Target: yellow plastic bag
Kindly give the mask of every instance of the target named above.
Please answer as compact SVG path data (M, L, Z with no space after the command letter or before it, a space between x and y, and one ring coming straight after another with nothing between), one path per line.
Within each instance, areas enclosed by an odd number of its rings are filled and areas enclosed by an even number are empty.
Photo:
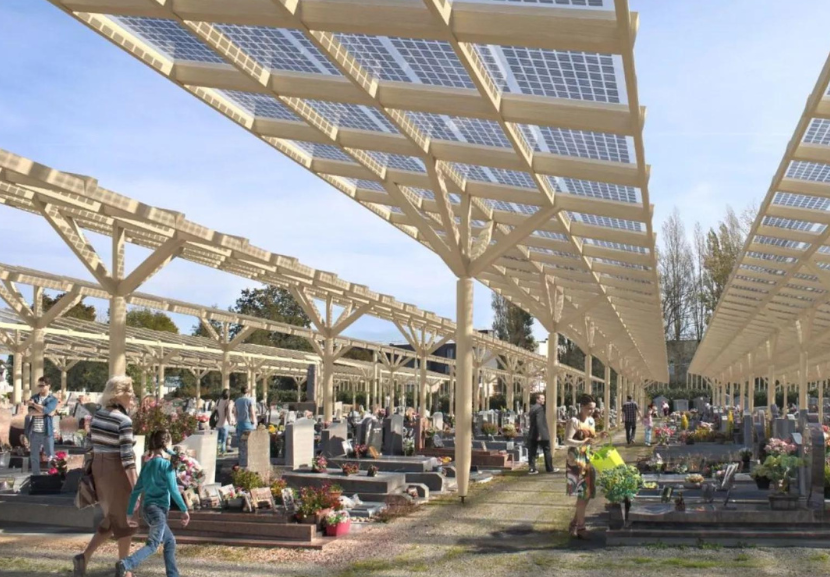
M598 473L624 465L626 464L614 446L609 445L595 450L591 458L591 464Z

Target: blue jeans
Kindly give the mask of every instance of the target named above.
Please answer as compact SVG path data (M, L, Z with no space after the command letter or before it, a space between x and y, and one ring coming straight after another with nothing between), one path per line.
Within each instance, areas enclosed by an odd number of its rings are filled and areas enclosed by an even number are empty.
M254 431L255 429L255 425L248 421L244 421L246 422L241 422L237 424L236 429L238 436L245 432Z
M645 443L647 444L651 444L653 427L651 426L646 426L645 429Z
M229 429L228 425L217 428L218 435L217 446L219 453L224 454L226 451L227 440Z
M54 436L48 436L44 433L38 433L32 432L29 439L30 447L30 453L31 475L41 475L40 462L40 453L42 447L48 459L54 456Z
M168 510L154 504L143 505L142 513L146 522L149 526L147 541L143 547L130 556L121 561L126 571L132 572L146 559L154 553L163 542L163 553L167 577L179 577L175 559L176 541L167 523Z

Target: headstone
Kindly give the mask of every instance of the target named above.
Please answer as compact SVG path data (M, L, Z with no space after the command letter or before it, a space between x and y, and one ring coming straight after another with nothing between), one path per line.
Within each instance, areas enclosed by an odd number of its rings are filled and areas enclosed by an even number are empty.
M321 430L320 450L325 458L339 457L344 455L343 443L348 439L348 424L344 421L333 421L328 428Z
M336 419L340 419L342 418L343 410L343 403L339 401L335 402L334 411L334 418Z
M307 402L316 403L317 398L316 397L316 365L310 363L307 370L306 391Z
M367 450L370 448L375 450L378 454L382 453L383 449L384 427L378 421L374 420L369 426L369 430L367 434Z
M443 431L444 427L443 418L443 412L434 412L431 418L432 420L432 425L435 430L439 432Z
M809 474L809 481L808 504L812 509L824 510L825 503L824 494L825 441L823 430L820 424L810 424L808 428L809 439L811 447L810 453Z
M796 422L793 415L790 415L786 418L775 419L773 423L773 437L786 440L790 438L790 435L796 431Z
M753 447L753 442L752 433L754 432L755 428L752 423L752 416L748 413L744 413L743 427L744 437L744 447Z
M270 450L270 435L266 428L259 428L250 432L242 438L239 444L239 463L242 468L258 473L266 483L270 482L271 473Z
M689 412L689 401L686 399L676 399L674 402L674 411L679 412Z
M398 414L394 414L389 417L385 418L383 422L383 454L391 456L398 456L404 454L403 447L403 424L404 420L402 415Z
M299 469L301 467L310 467L314 457L314 420L302 418L286 425L285 434L285 464L289 470Z
M192 435L178 444L186 449L194 451L194 457L200 464L205 474L205 482L210 483L214 483L216 476L216 457L218 445L218 433L215 431L203 431Z

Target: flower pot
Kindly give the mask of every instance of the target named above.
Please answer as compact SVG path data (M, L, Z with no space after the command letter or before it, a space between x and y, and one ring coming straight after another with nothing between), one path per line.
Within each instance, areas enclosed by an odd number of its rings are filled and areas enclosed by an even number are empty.
M60 494L63 483L63 478L59 475L32 475L30 478L30 494L34 495Z
M798 507L798 503L799 499L798 495L790 495L777 493L769 496L770 508L773 510L796 510Z
M699 489L700 489L702 484L700 483L696 483L684 482L684 488L688 490Z
M766 477L758 477L755 479L757 488L761 490L768 490L772 481Z
M351 521L345 521L332 525L326 525L326 535L330 537L339 537L350 533Z
M609 528L613 530L616 529L622 529L626 524L628 518L631 505L630 500L626 499L624 503L609 503L605 506L609 513Z

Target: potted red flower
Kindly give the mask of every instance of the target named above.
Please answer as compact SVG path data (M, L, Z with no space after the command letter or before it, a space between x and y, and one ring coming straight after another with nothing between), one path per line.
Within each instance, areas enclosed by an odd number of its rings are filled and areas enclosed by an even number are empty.
M326 527L326 535L330 537L339 537L349 533L351 524L349 512L343 510L329 512L325 519Z

